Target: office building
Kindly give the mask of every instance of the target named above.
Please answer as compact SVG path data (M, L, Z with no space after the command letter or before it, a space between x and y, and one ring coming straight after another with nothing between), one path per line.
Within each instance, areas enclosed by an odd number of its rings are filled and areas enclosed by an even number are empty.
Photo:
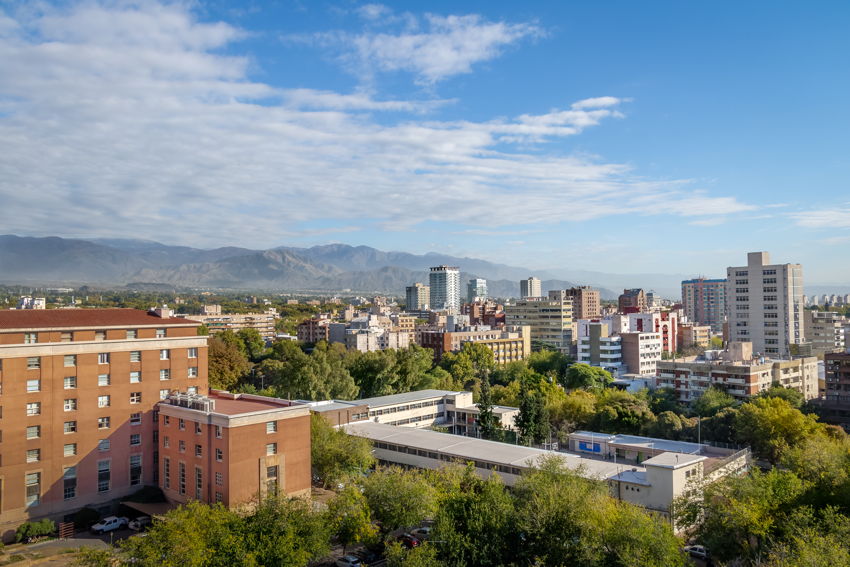
M622 328L621 332L653 332L658 333L661 337L663 351L672 354L678 350L678 336L679 314L677 311L657 311L650 313L628 313L628 331Z
M310 494L311 482L310 409L308 405L284 400L247 394L235 394L212 390L208 396L180 394L171 394L159 404L159 453L161 464L161 486L168 501L182 504L190 500L212 503L220 502L227 506L245 504L256 498L274 494L301 496Z
M624 289L624 292L618 297L618 308L620 313L640 313L648 311L648 306L646 294L643 289L636 288L634 289Z
M570 354L574 333L574 327L572 317L573 308L571 300L556 300L538 297L519 300L505 307L505 322L507 326L530 326L532 341L539 341L553 347L566 354Z
M430 287L420 283L416 283L411 286L406 286L406 311L422 311L428 309L430 305Z
M467 287L467 303L486 302L488 298L487 282L486 279L478 278L469 280Z
M5 532L30 519L48 517L60 520L86 506L109 512L112 504L146 485L156 485L159 480L156 405L173 392L207 394L207 337L196 334L200 322L172 316L170 309L146 311L129 309L0 310L0 384L2 388L2 462L0 472L0 528Z
M552 290L548 292L549 299L559 300L571 300L573 307L573 321L597 318L601 316L601 303L599 290L593 288L589 286L579 286L564 290Z
M495 363L501 365L525 359L531 352L531 333L529 327L508 328L504 329L476 329L453 331L426 329L417 332L417 341L420 346L434 350L434 360L439 361L445 352L456 352L460 351L464 343L470 342L484 345L493 352Z
M732 267L727 268L727 287L726 294L729 341L747 341L752 343L754 351L772 357L790 357L791 346L805 343L802 266L798 264L770 264L769 254L765 252L748 253L748 262L746 266Z
M656 387L673 387L680 402L688 403L698 399L710 386L720 389L737 399L743 401L769 388L773 383L800 391L806 400L818 397L818 362L816 357L801 357L790 360L777 360L754 355L752 344L747 342L734 342L729 344L727 350L721 353L719 358L689 362L661 360L657 364Z
M608 321L585 321L580 322L580 335L577 341L577 362L605 369L613 375L617 376L625 372L625 368L623 364L622 345L622 339L619 333L612 332L612 324Z
M520 296L522 299L531 298L537 298L542 297L542 291L541 280L535 277L530 277L520 281Z
M429 275L431 307L432 310L446 310L451 312L458 313L460 308L460 268L442 265L435 267L431 267Z
M822 312L814 310L804 310L804 322L805 338L811 345L813 354L818 355L829 353L841 353L845 351L845 327L849 323L845 317L834 312Z
M708 279L700 277L694 279L682 281L682 302L684 313L688 321L702 325L709 325L713 333L717 334L721 333L726 315L726 279Z
M656 374L657 364L662 358L662 342L660 333L646 332L620 333L622 361L628 373L644 376Z

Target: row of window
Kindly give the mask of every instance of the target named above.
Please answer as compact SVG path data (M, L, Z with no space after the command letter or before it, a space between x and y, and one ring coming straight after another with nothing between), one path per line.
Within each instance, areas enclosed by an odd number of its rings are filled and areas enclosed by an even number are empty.
M399 445L393 443L377 442L375 444L376 448L423 457L435 460L450 462L460 461L473 463L476 468L487 470L494 470L503 473L517 475L521 474L519 468L463 458L421 449Z
M182 461L178 463L178 492L182 495L186 494L186 464ZM202 499L203 481L203 468L195 466L195 499ZM171 489L171 465L170 458L166 457L163 460L163 484L165 489ZM277 467L267 467L267 479L277 482L278 474ZM217 471L214 476L216 486L223 486L223 473ZM223 502L223 496L221 492L215 491L215 502Z
M34 356L32 357L27 357L27 369L41 369L41 356ZM62 364L66 367L73 367L77 366L77 355L64 355ZM110 353L98 353L98 364L110 364ZM141 351L130 351L130 362L141 362ZM162 349L160 352L160 360L170 360L170 349ZM192 359L196 359L198 355L197 348L188 348L188 358Z
M33 378L26 381L26 389L27 393L35 393L41 391L41 378ZM77 376L65 376L63 379L63 389L73 389L77 388ZM111 385L111 374L98 374L98 386L102 387ZM140 371L131 371L129 374L129 383L141 383L142 379ZM160 369L160 381L171 380L171 375L170 369ZM189 367L187 370L187 378L198 378L198 367Z
M24 344L38 344L38 333L34 332L24 333ZM69 331L60 333L60 342L70 342L74 341L74 333ZM136 329L126 330L125 339L138 339L138 333ZM95 341L102 341L106 340L107 332L102 330L100 331L95 331ZM155 338L166 338L166 329L155 329Z
M278 430L278 421L270 421L265 424L266 434L276 433ZM186 429L186 420L182 418L178 418L178 429L182 431ZM202 424L199 422L194 422L195 434L200 435L202 432ZM215 438L222 438L222 430L221 426L215 425ZM170 426L171 421L170 416L166 415L163 418L163 426ZM192 391L191 387L189 393L197 393Z
M40 472L34 472L25 474L25 491L26 507L38 506L41 501L41 482L42 478ZM63 500L71 500L77 497L77 465L64 467L63 474ZM111 488L111 459L97 461L97 492L108 492ZM129 455L129 485L134 486L142 485L142 454Z
M370 416L389 414L425 407L436 406L444 403L443 399L439 399L437 400L433 400L417 403L374 410L368 412Z
M37 416L42 414L42 402L30 402L26 404L26 416ZM63 399L63 405L64 411L75 411L79 408L77 398ZM111 407L111 395L102 395L98 397L97 407L102 408ZM130 404L140 404L142 401L142 392L131 392L129 398ZM159 392L159 400L165 400L172 390L162 388ZM197 394L197 387L188 387L187 392L191 394Z

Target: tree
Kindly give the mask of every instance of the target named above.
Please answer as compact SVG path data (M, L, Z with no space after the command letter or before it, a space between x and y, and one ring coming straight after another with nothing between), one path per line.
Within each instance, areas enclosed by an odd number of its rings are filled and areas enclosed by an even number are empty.
M210 387L228 390L235 388L240 381L251 369L251 365L240 349L232 342L225 341L214 335L208 342L208 368Z
M778 462L784 452L800 444L812 436L825 433L825 426L818 422L816 416L803 414L784 399L779 397L755 398L741 406L736 417L735 426L735 436L739 443L750 445L755 455L774 463Z
M245 520L245 530L244 545L251 550L257 565L269 566L269 565L298 567L308 564L326 554L330 548L329 544L332 526L322 514L315 513L309 501L296 498L290 499L273 496L261 500L256 508Z
M437 548L433 545L429 544L425 544L409 550L403 547L398 541L389 544L386 549L387 567L440 567L444 564L438 559Z
M738 404L733 397L721 390L714 387L709 387L692 405L693 413L704 418L713 416L725 408L734 407Z
M785 400L793 407L797 409L801 409L805 402L805 398L801 392L793 388L787 388L777 383L773 383L770 388L761 392L754 397L759 398L780 398Z
M572 361L568 356L555 349L545 349L533 352L524 360L529 368L539 374L550 377L559 383L563 384L566 371Z
M485 373L491 373L495 366L495 362L492 351L482 343L466 342L462 346L460 351L456 353L450 352L443 355L441 362L441 366L452 374L456 382L463 385L463 389L477 391L481 380Z
M681 413L682 409L678 399L678 394L674 388L661 387L647 392L647 397L651 411L657 414L667 411Z
M582 363L574 363L566 370L565 381L565 386L570 389L582 389L590 391L601 391L614 381L611 374L602 368L595 367Z
M371 514L368 503L358 487L354 485L348 485L328 504L328 519L333 525L338 540L343 546L343 553L351 544L372 543L377 537L377 529L372 521Z
M481 390L477 406L479 413L476 421L482 437L491 440L501 440L501 424L498 418L493 411L494 407L490 386L489 377L485 374L481 382Z
M519 412L515 419L515 423L521 441L527 445L542 443L548 439L550 432L549 420L545 405L544 397L539 390L530 388L527 384L522 384L520 392Z
M265 341L260 334L258 330L251 328L238 330L237 336L242 342L245 348L245 353L250 361L256 362L260 361L264 356L267 351Z
M320 478L325 487L335 486L349 477L367 470L373 466L375 461L373 456L371 443L366 439L349 435L342 429L338 429L330 425L325 418L315 412L311 417L311 462L313 470Z
M589 425L595 430L603 432L630 434L639 434L647 422L655 421L655 416L649 408L647 401L628 392L614 389L609 389L604 391L597 397L596 412Z
M587 426L595 413L597 398L593 393L582 390L573 390L566 395L564 399L549 408L551 423L557 430L567 434Z
M424 520L433 516L436 509L436 490L420 470L407 470L396 467L381 468L362 480L363 493L376 520L380 522L383 532L388 533L399 528L405 528L420 524Z

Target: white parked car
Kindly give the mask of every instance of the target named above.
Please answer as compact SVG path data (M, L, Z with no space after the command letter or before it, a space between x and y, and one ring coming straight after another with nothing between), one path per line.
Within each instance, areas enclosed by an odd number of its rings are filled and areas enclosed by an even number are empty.
M140 531L146 529L150 526L152 521L150 516L141 516L131 521L130 520L128 527L133 530Z
M92 526L91 531L96 534L101 534L122 528L128 525L128 518L124 517L108 516Z
M709 555L708 549L701 545L693 545L689 546L686 546L682 549L692 557L703 559L708 559Z

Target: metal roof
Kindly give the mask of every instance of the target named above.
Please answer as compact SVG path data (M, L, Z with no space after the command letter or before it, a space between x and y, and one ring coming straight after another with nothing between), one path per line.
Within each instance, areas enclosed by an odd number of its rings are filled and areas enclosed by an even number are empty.
M678 453L697 454L708 448L707 446L695 443L630 435L613 434L585 431L577 431L570 435L570 437L579 438L583 440L589 440L591 437L593 440L604 441L612 444L631 447L637 449L648 449L673 452Z
M698 455L667 452L648 459L642 463L646 466L654 466L674 469L706 460L707 457Z
M383 396L362 399L358 400L352 400L351 403L362 404L367 404L370 408L415 402L433 398L441 398L446 396L459 394L464 392L430 389L422 390Z

